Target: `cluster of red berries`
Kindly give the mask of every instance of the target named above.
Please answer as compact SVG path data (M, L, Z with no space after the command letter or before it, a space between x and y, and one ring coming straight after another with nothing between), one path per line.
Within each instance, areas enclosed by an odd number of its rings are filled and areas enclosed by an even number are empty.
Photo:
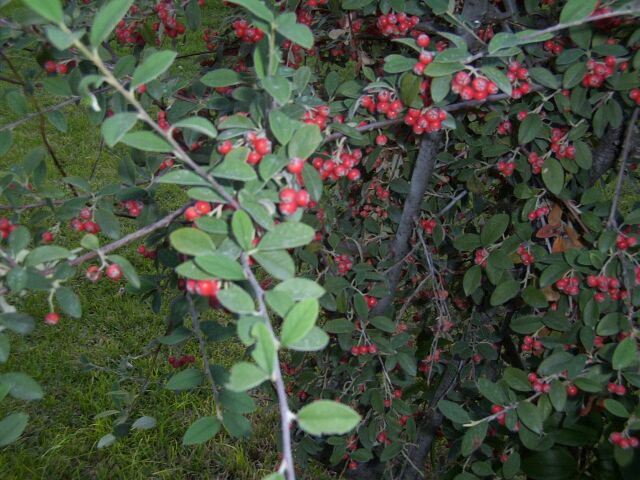
M497 133L500 135L507 135L511 133L512 131L512 124L509 120L505 120L498 125L497 129Z
M627 391L626 387L624 385L611 382L609 382L607 386L607 391L610 393L617 395L625 395Z
M376 439L378 443L388 445L392 443L387 434L385 431L380 431L376 437Z
M426 234L432 234L434 230L437 225L437 223L436 219L433 218L429 219L423 219L419 222L423 230Z
M621 432L612 432L609 437L609 441L615 445L617 445L623 449L636 448L640 446L640 440L636 437L630 436L626 436Z
M338 269L338 274L343 275L347 274L353 267L353 262L351 258L347 255L336 255L335 259Z
M330 111L329 107L325 105L322 105L305 111L303 118L303 122L307 124L314 124L318 126L322 130L326 129L327 122L329 118Z
M292 215L296 212L298 208L305 208L309 206L311 199L307 190L303 189L297 191L289 186L280 191L279 196L280 201L279 208L280 212L284 215Z
M393 99L394 95L389 90L385 90L378 92L375 98L369 95L362 97L361 102L362 107L368 110L368 112L372 114L376 112L384 114L389 119L394 119L398 117L400 113L404 108L402 101L398 99Z
M636 104L636 105L640 106L640 88L635 88L631 90L629 94L630 99L634 101Z
M298 23L300 23L304 25L311 26L312 23L314 18L312 12L309 11L301 8L297 10L296 14Z
M549 40L544 42L543 47L544 50L554 55L560 55L564 50L564 44L562 40Z
M212 51L216 50L217 44L213 42L219 38L219 32L207 28L203 31L202 38L206 45L207 50Z
M527 217L530 221L534 221L539 218L549 214L550 212L550 207L548 206L543 206L536 209L528 214Z
M541 355L544 351L544 347L540 341L529 335L523 337L523 342L520 349L524 352L531 352L535 355Z
M172 127L166 119L166 113L164 110L160 110L157 115L157 121L158 125L161 129L165 131L169 130Z
M149 250L142 244L137 247L137 252L145 258L151 259L155 259L157 256L157 251L155 250Z
M127 200L123 202L122 201L121 206L127 210L130 215L134 217L138 217L144 207L144 203L138 200Z
M398 37L407 35L407 32L417 25L420 20L418 16L407 16L404 12L398 13L391 12L385 15L380 15L377 20L377 26L382 35L392 37Z
M131 44L143 46L146 43L142 34L141 33L139 28L140 24L138 21L133 21L129 24L123 19L117 23L115 31L117 41L121 44ZM133 5L129 10L129 14L134 15L140 13L139 6Z
M64 75L68 73L69 69L76 65L76 61L62 62L56 62L52 60L45 61L44 67L45 71L49 74L58 73L56 74Z
M351 346L351 355L358 356L369 354L374 354L379 351L378 347L374 344L364 345Z
M536 373L530 372L527 377L532 386L533 390L540 393L549 393L551 390L551 384L547 383L541 381Z
M2 239L7 239L11 233L12 232L19 226L15 224L12 224L10 220L4 217L3 217L1 218L0 219L0 235Z
M611 77L615 73L615 69L617 61L614 56L607 56L604 62L597 62L593 59L589 59L586 63L588 71L583 77L582 82L583 87L588 88L598 88L602 86L607 78Z
M244 19L233 21L232 26L237 37L242 41L246 43L256 43L260 41L264 36L264 32L260 29L256 27L251 25Z
M487 43L494 37L494 30L492 25L490 25L485 28L487 29L482 29L482 28L477 31L478 38Z
M518 99L531 92L531 85L528 81L529 72L527 68L523 67L519 62L514 61L509 64L506 75L513 87L512 90L512 98Z
M168 356L168 363L174 368L180 368L185 365L191 364L195 362L195 357L192 355L182 355L179 359L174 356Z
M297 68L302 63L303 59L302 52L303 54L304 50L301 45L295 43L290 40L285 40L282 45L283 50L288 53L286 57L286 63L288 67Z
M158 171L163 171L170 168L174 166L175 162L174 158L168 157L170 158L165 158L161 163L158 169Z
M50 312L46 314L44 318L44 322L48 325L53 326L58 324L60 319L60 315L58 313L54 312Z
M494 404L491 407L491 413L495 415L497 414L496 418L499 424L503 426L506 424L506 413L502 413L505 409L505 407L500 405Z
M615 301L623 299L627 297L627 291L623 289L620 289L620 282L617 278L604 275L588 275L586 280L587 285L592 288L595 288L599 291L594 294L594 300L599 303L604 301L606 298L607 293L611 299Z
M520 257L522 264L526 266L533 264L535 262L535 258L533 254L529 251L525 245L520 245L517 250L517 252Z
M213 280L199 280L187 279L186 284L186 290L190 293L199 295L205 297L216 297L220 289L220 281L215 279Z
M342 152L339 156L328 159L324 159L320 157L313 157L312 164L318 171L322 180L328 179L332 181L336 181L340 178L345 176L351 181L356 181L360 179L362 173L355 167L361 160L363 155L361 149L355 149L350 152Z
M91 209L87 207L81 209L78 217L75 217L70 220L70 225L73 230L78 232L83 231L93 234L97 234L101 231L101 227L97 223L93 221L93 213Z
M169 38L174 38L185 33L186 29L185 25L178 21L175 15L176 11L174 5L174 0L161 0L154 8L160 20L160 22L153 23L152 28L155 32L159 31L161 24L164 28L164 31Z
M483 76L477 75L472 79L472 75L465 71L459 71L453 78L451 88L453 92L459 94L463 100L474 100L483 101L490 95L498 93L498 87L494 82Z
M498 171L505 176L510 176L514 173L516 165L515 162L506 161L499 161L497 164Z
M413 71L416 75L421 76L423 75L428 65L432 63L434 58L434 54L429 51L423 50L419 55L417 63L413 66Z
M540 174L542 171L542 167L544 166L545 160L544 158L539 156L536 152L531 152L528 156L528 162L531 166L532 174Z
M418 369L421 373L427 373L431 370L431 365L439 362L441 358L441 351L438 349L436 349L433 354L430 354L426 356L419 362Z
M579 285L580 281L578 277L570 276L559 279L555 284L556 288L561 292L565 293L566 295L573 296L577 295L580 291Z
M445 110L437 108L430 108L425 110L421 110L410 108L404 118L404 123L412 127L414 134L419 135L426 132L427 133L434 132L442 129L442 123L447 119L448 115Z
M632 236L628 236L624 234L619 234L616 239L616 245L618 249L623 250L636 246L638 241L637 237Z
M189 222L193 222L198 218L211 212L212 208L211 204L209 202L201 201L197 201L193 206L189 207L185 210L185 220Z
M259 137L257 132L252 131L245 134L245 145L251 149L247 158L247 163L251 165L255 165L259 164L263 157L271 153L272 149L272 145L270 140L264 137ZM217 150L221 155L225 156L231 152L234 148L234 144L230 140L226 140L218 145Z
M488 250L484 248L480 248L475 251L474 261L476 265L480 265L482 268L486 268L488 260L489 254Z
M569 144L566 140L566 136L567 130L560 128L553 128L551 135L551 143L550 148L553 153L560 159L574 159L576 151L575 146Z
M366 205L365 203L359 211L357 207L352 208L352 215L355 217L359 216L362 218L376 217L383 220L388 218L388 212L386 208L382 206L377 205L375 206L371 204L367 203Z

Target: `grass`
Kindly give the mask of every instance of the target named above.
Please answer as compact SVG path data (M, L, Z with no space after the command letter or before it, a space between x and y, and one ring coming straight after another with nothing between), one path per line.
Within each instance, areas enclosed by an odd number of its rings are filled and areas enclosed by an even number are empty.
M163 389L164 378L174 371L165 360L171 351L164 346L157 363L144 353L149 341L163 334L167 305L158 316L137 297L120 291L119 285L107 280L92 284L79 277L70 285L81 297L84 316L77 320L64 317L57 327L51 328L38 323L34 332L26 337L11 336L12 350L8 363L1 366L0 372L21 371L30 375L40 383L45 392L44 400L28 403L5 399L1 404L3 413L20 409L30 414L30 423L18 443L0 450L0 479L152 479L181 478L254 479L271 472L277 462L276 433L279 427L276 412L262 401L257 413L251 415L254 433L249 440L238 441L220 432L212 441L197 447L181 446L182 434L195 419L212 412L211 396L205 390L178 394ZM100 155L93 187L117 181L117 162L127 153L126 149L101 150L99 130L91 124L86 108L71 106L64 110L68 123L67 132L60 132L47 123L47 135L68 174L88 178L94 162ZM107 448L97 449L99 438L111 432L114 416L100 413L117 409L123 390L129 396L136 395L145 377L151 380L147 391L136 404L132 418L148 414L157 420L157 426L150 430L136 431ZM0 161L0 171L21 161L25 154L41 144L35 119L13 130L14 146ZM210 344L211 362L228 366L243 355L243 346L229 341L221 344ZM22 299L11 299L20 308L40 320L48 310L46 296L38 295ZM174 208L187 198L180 190L168 189L162 195L165 209ZM220 21L220 3L209 2L202 17L210 28ZM180 53L192 53L203 49L198 33L189 33L184 44L179 46ZM150 266L137 257L134 244L120 252L135 260L139 271L149 271ZM0 105L2 126L20 118L2 101ZM21 67L37 67L33 58L24 52L11 57ZM75 246L79 237L62 228L57 241ZM61 100L38 93L38 100L44 105L56 104ZM189 74L193 68L191 59L177 66ZM0 8L0 16L9 16L17 5ZM0 83L0 99L14 86ZM311 469L308 478L327 478L322 472ZM97 369L85 370L81 360L86 357ZM185 347L184 353L195 353L196 347L193 341ZM133 230L133 224L125 224L125 232ZM54 164L48 163L49 170L54 172Z

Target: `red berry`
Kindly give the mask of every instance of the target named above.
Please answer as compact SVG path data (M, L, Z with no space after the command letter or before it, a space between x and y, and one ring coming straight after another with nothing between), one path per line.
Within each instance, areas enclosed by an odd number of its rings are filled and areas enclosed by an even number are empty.
M53 325L51 326L58 324L58 323L60 319L60 315L54 312L50 312L45 316L44 320L47 325Z
M192 222L201 216L198 212L195 207L188 207L185 212L185 218L188 222Z
M201 201L197 201L194 206L194 207L196 211L199 215L204 215L208 214L211 210L211 206L209 202Z
M121 267L117 264L112 264L107 267L106 272L107 277L111 279L116 281L121 279L122 277L122 272Z
M305 163L305 161L299 158L295 158L291 159L287 167L287 169L290 173L295 174L300 174L302 171L304 167Z
M416 38L416 42L419 47L424 48L428 47L431 41L429 36L426 34L421 34Z
M303 208L308 206L310 202L310 197L309 193L305 190L301 190L297 192L296 191L295 200L296 202L299 207L303 207Z

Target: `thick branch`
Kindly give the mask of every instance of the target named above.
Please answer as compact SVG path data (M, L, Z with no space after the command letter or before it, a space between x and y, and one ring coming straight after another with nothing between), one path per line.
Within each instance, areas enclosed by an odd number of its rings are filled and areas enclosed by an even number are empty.
M623 130L621 126L616 128L609 126L606 130L599 143L593 153L593 163L590 172L590 185L594 185L613 165L622 138Z
M619 161L619 172L610 212L607 224L607 229L616 226L616 218L617 206L622 189L626 172L626 165L632 143L632 139L640 111L640 108L635 108L629 121Z
M424 135L421 141L419 150L410 182L410 190L405 202L399 225L391 249L395 266L388 271L389 295L379 301L371 314L375 315L384 312L392 304L399 281L403 266L401 261L409 251L409 240L414 228L414 223L419 214L423 197L434 170L436 159L441 138L441 133Z

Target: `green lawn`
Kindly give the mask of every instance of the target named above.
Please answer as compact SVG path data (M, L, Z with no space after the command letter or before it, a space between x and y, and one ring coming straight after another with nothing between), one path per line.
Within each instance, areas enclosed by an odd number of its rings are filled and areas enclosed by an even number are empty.
M261 401L257 414L251 415L255 432L250 440L238 441L220 433L215 439L200 447L182 447L182 434L194 420L212 411L211 396L205 391L177 394L163 389L164 378L174 370L166 361L172 350L164 346L155 362L145 346L154 338L163 335L167 305L161 315L156 315L139 298L120 291L120 286L106 279L94 285L79 276L72 286L82 299L83 315L78 321L64 316L58 327L48 327L40 322L29 337L12 336L12 352L8 363L0 367L0 372L23 371L39 381L46 393L43 400L30 403L5 401L0 404L1 414L18 407L29 412L30 421L25 434L16 444L0 450L0 479L149 479L179 478L254 479L271 472L278 461L275 435L279 427L276 411ZM47 135L68 174L88 178L96 159L100 157L93 183L96 187L117 180L117 161L128 152L121 147L114 150L101 149L99 131L91 125L85 107L71 106L64 110L68 123L66 134L47 124ZM151 378L148 390L135 405L133 417L148 415L158 420L155 429L135 432L107 448L97 449L99 439L111 431L113 416L100 414L116 408L123 391L136 396L145 377ZM1 171L41 144L35 119L13 130L14 144L8 154L0 158ZM228 366L243 355L243 346L233 342L210 345L211 362ZM45 296L29 296L26 300L11 298L13 302L39 320L48 310ZM3 95L14 86L0 82L0 126L21 118L7 108ZM200 33L190 33L185 44L178 47L182 54L203 50ZM209 1L203 16L205 24L212 27L221 20L220 6ZM150 271L152 265L137 255L133 245L123 250L141 272ZM164 208L174 208L187 198L180 190L167 189ZM10 57L19 66L35 66L35 61L27 51ZM78 236L70 234L65 226L57 238L71 245L77 245ZM38 95L42 105L53 105L61 100ZM194 68L192 60L187 60L177 67L188 73ZM9 15L18 6L14 3L0 10L0 17ZM91 370L84 368L81 359L85 358L98 368ZM185 347L184 353L197 353L193 342ZM127 365L127 380L121 380L122 365ZM311 473L309 478L323 478L322 474ZM126 232L134 227L125 223ZM55 171L51 161L48 169Z

